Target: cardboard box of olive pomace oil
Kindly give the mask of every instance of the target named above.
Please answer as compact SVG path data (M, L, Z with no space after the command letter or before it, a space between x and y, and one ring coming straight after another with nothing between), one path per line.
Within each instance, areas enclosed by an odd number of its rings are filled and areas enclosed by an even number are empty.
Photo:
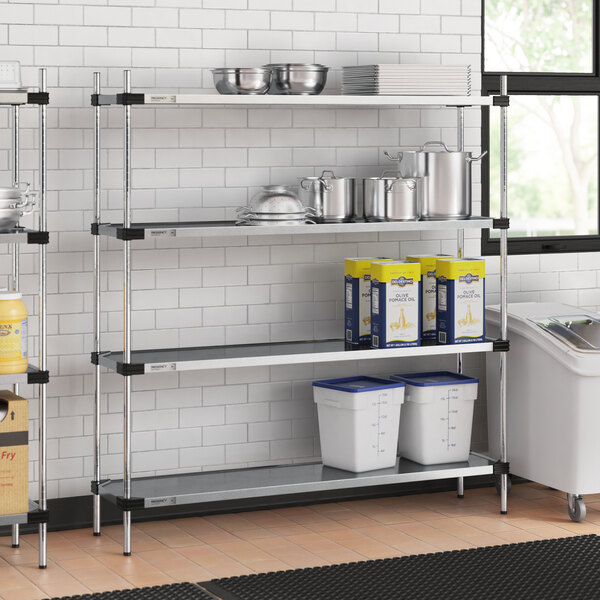
M372 279L371 304L372 347L379 348L385 348L409 346L419 346L421 341L421 266L417 263L405 261L392 261L388 262L373 262L371 269Z
M422 321L422 330L421 335L422 339L436 339L436 303L437 299L436 260L448 260L455 257L443 254L414 254L406 257L406 261L419 263L421 265Z
M28 404L27 400L7 390L1 390L0 395L0 515L6 515L27 513L29 509L28 492Z
M438 344L459 344L485 341L485 261L481 259L467 259L440 260L436 262L437 282L437 324Z
M360 258L345 258L345 340L352 344L371 344L371 262L376 261L388 261L393 259L382 257L364 257Z

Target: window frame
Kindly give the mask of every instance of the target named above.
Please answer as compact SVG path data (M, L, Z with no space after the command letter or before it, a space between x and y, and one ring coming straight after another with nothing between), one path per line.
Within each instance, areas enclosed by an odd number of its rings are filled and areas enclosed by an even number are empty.
M481 53L482 95L500 94L500 77L506 74L508 81L507 87L509 96L518 95L551 95L596 96L598 100L598 195L597 214L598 234L592 235L508 237L508 254L539 254L600 251L600 76L599 65L600 42L599 38L600 26L600 9L597 1L593 0L592 37L592 73L535 73L529 72L517 73L485 72L485 0L481 0L481 31L482 49ZM490 169L488 152L482 162L482 215L490 217ZM500 248L499 238L492 238L489 230L483 230L481 241L482 255L498 255ZM482 148L489 151L490 141L490 108L485 106L482 110ZM508 211L510 217L510 179L509 181ZM510 128L510 108L508 114Z

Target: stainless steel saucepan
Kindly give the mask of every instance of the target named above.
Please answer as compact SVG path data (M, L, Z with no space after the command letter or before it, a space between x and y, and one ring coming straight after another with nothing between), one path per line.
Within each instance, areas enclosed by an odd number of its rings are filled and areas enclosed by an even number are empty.
M318 222L344 222L352 220L356 213L356 180L352 177L336 177L333 171L325 170L317 177L299 177L299 188L300 198L305 206L314 208Z
M401 178L389 171L385 171L381 176L363 179L364 206L364 218L368 221L411 221L418 220L420 215L420 206L423 188L423 180L418 178Z

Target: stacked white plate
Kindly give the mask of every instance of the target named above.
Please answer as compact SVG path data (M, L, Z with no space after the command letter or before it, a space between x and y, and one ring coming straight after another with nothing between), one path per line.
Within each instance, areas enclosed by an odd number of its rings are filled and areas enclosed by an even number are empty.
M471 65L386 64L357 66L343 67L342 88L342 94L351 95L449 95L466 96L471 95Z

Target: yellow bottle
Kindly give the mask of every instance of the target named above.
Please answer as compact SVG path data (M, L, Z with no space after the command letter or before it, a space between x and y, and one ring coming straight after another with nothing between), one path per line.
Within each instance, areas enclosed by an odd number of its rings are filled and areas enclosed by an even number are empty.
M17 292L0 291L0 374L14 374L27 372L28 365L27 342L28 328L28 313L21 294Z

